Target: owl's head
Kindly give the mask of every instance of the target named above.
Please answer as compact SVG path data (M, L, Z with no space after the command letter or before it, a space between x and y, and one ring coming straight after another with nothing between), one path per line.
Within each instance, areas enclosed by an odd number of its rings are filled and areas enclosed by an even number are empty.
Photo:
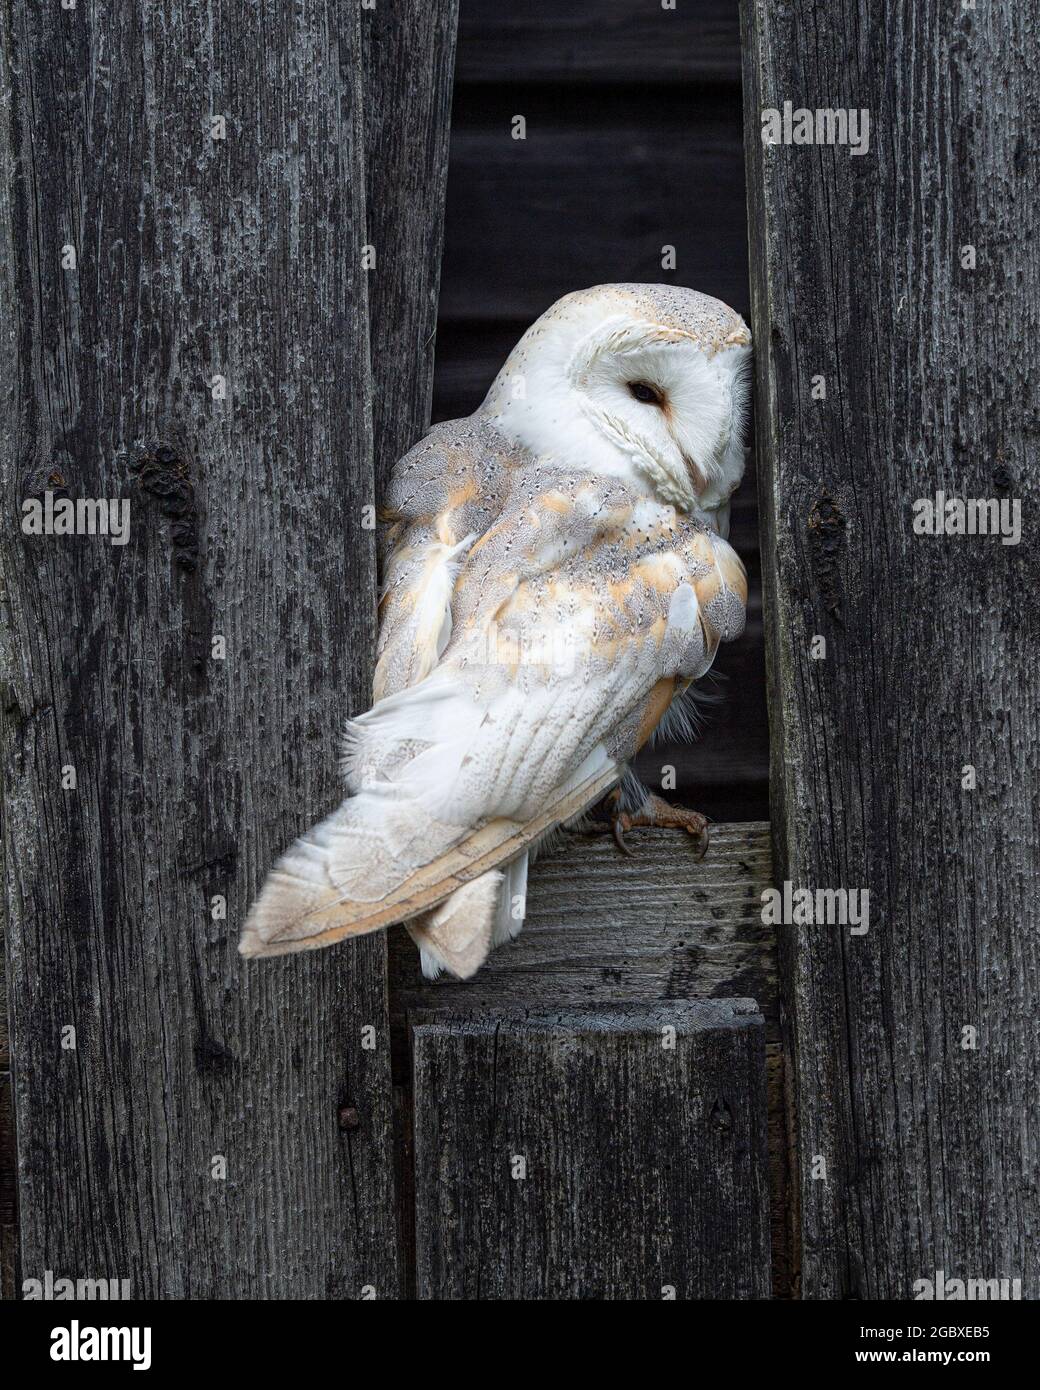
M719 300L681 287L616 283L565 295L533 324L510 355L481 409L497 426L531 452L609 474L638 469L660 497L685 511L722 512L741 478L744 464L743 436L749 390L750 333L742 318Z

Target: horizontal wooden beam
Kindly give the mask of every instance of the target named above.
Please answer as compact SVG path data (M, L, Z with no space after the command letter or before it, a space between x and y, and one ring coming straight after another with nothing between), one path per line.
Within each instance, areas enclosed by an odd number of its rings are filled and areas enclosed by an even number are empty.
M441 321L477 323L508 319L522 330L560 296L581 287L607 281L678 282L721 297L739 311L747 311L746 218L739 97L700 101L685 93L670 94L667 105L648 110L643 99L597 107L587 97L570 109L548 94L525 101L526 139L512 139L513 102L490 104L461 95L456 105L447 194L447 229L440 312ZM662 268L666 245L675 248L674 270ZM703 226L709 208L714 234L706 237ZM676 133L696 131L695 143Z
M649 829L629 833L633 858L622 857L610 836L565 833L556 849L543 854L531 869L525 926L516 941L497 949L472 982L423 980L415 946L402 930L390 935L391 1005L396 1031L402 1027L404 1011L435 1007L489 1009L522 997L526 980L537 989L538 1008L564 1008L732 995L737 992L754 997L765 1018L770 1041L778 1038L773 929L761 923L762 891L771 885L772 864L768 822L715 825L706 859L698 861L691 838L681 831Z
M587 0L580 6L559 4L559 0L527 0L522 4L503 4L501 0L466 0L462 12L459 77L463 82L565 82L569 83L636 82L658 85L696 81L740 81L739 14L732 0L704 0L667 9L659 4L633 4L631 0Z

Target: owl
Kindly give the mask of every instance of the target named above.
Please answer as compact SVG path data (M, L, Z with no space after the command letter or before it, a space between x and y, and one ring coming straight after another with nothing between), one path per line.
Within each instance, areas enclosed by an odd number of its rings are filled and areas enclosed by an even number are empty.
M742 476L751 339L743 319L716 298L672 286L612 283L566 295L526 331L472 417L437 425L395 466L382 518L379 633L372 708L347 725L342 756L347 796L339 808L296 841L273 868L247 919L238 946L245 957L309 950L403 921L419 947L424 973L471 977L494 947L516 936L522 926L528 863L542 837L620 789L630 759L652 734L675 720L685 690L710 668L719 644L743 631L747 590L743 565L727 542L729 501ZM700 834L704 820L690 813L679 821Z

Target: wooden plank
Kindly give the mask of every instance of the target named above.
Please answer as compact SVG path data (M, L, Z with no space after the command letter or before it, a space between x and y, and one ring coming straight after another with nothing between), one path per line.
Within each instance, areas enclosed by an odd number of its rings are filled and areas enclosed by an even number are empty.
M265 870L291 837L339 799L335 731L369 697L375 563L361 508L373 497L365 288L356 257L364 235L358 8L315 0L304 8L177 0L150 7L40 7L19 1L1 11L12 104L2 103L0 223L13 256L0 258L2 492L9 517L50 478L75 497L130 499L130 543L116 548L103 537L29 537L4 527L4 832L24 1275L128 1277L134 1297L326 1297L393 1296L398 1287L383 937L315 957L246 966L236 955L237 928ZM210 115L226 116L226 139L212 139ZM227 899L228 921L212 919L216 896ZM74 247L77 269L62 267L63 246ZM77 787L63 790L61 769L72 767Z
M12 1081L10 1070L9 1002L6 943L7 917L5 895L0 892L0 1300L15 1298L18 1256L16 1153ZM15 162L10 130L10 81L6 57L8 26L6 15L0 11L0 112L0 250L0 310L12 302L12 260L6 249L11 246L11 205L4 191L10 189L15 175ZM0 438L5 449L10 446L7 374L14 363L10 353L11 337L6 334L0 344ZM0 740L10 715L5 667L0 663ZM0 632L8 603L6 574L0 564ZM0 826L0 867L3 861L2 830Z
M430 426L434 346L444 229L444 215L458 0L400 0L363 11L366 152L368 204L368 238L377 258L369 278L373 381L373 424L377 493L381 496L393 465Z
M649 831L631 835L638 858L625 861L607 837L569 836L535 863L531 872L527 923L517 941L495 951L477 976L468 983L422 978L414 945L403 931L390 931L390 992L396 1075L403 1083L408 1075L409 1019L442 1011L494 1015L519 1010L610 1008L632 1002L651 1004L677 997L729 997L741 993L754 994L764 1015L767 1040L770 1199L774 1293L789 1296L789 1225L788 1139L784 1106L773 932L760 924L761 892L771 884L771 850L768 824L715 825L709 857L697 863L686 835L673 831Z
M373 385L373 430L376 500L382 498L392 466L430 426L434 356L444 230L444 216L459 0L400 0L362 11L365 105L367 237L376 254L375 266L367 272ZM394 1089L396 1187L400 1206L410 1212L412 1174L409 1099L400 1084ZM414 1294L411 1218L402 1221L403 1296Z
M5 915L0 904L0 1071L7 1070L10 1065L10 1048L8 1018L8 1005L6 951L4 950L5 934Z
M631 0L587 0L580 6L561 5L558 0L519 0L504 6L500 0L463 0L459 76L462 82L632 82L655 84L719 81L740 82L739 7L735 0L697 0L697 4L680 3L672 9Z
M753 1000L727 1000L521 1017L480 1013L433 1019L414 1028L417 1296L421 1299L675 1299L767 1297L770 1288L765 1147L765 1033Z
M517 941L496 950L472 982L423 979L415 947L403 930L390 933L390 993L396 1076L404 1080L408 1073L409 1019L436 1011L496 1014L523 1009L608 1009L629 1003L652 1004L675 998L723 998L746 992L758 1000L767 1033L770 1194L775 1292L788 1295L789 1185L776 986L774 932L761 924L761 893L771 885L771 846L767 824L715 825L710 856L698 864L685 833L665 830L632 833L636 859L622 859L610 838L568 834L556 848L543 854L531 869L527 922Z
M710 852L698 862L690 837L680 831L649 829L631 832L632 859L621 856L610 835L565 834L556 848L542 854L531 869L525 925L516 941L497 948L473 980L463 983L444 977L432 982L421 977L417 949L402 929L390 932L390 982L395 1036L404 1036L404 1012L439 1008L498 1011L510 1002L535 999L538 1009L605 1008L624 1003L732 996L738 988L756 998L767 1021L770 1040L778 1038L773 931L761 923L762 892L772 884L768 823L713 826Z
M921 5L870 16L848 0L810 10L746 0L744 14L746 118L757 396L778 880L870 892L867 934L823 926L779 929L788 1070L798 1125L802 1295L814 1298L910 1298L920 1278L1020 1278L1022 1298L1040 1297L1035 1248L1040 1132L1037 1122L1040 837L1037 833L1036 750L1040 746L1034 546L1002 546L998 537L914 534L914 501L935 497L1019 499L1023 518L1035 517L1040 499L1032 406L1038 354L1040 179L1028 122L1040 99L1040 67L1030 59L1033 19L1018 7ZM851 158L847 146L762 146L760 111L789 101L811 109L850 104L871 114L870 154ZM827 659L810 657L813 634L827 638ZM827 399L812 399L812 378L826 375ZM977 269L965 268L963 246L977 247Z
M4 1069L0 1074L0 1299L8 1300L16 1298L18 1258L18 1232L17 1187L15 1160L16 1153L11 1074Z

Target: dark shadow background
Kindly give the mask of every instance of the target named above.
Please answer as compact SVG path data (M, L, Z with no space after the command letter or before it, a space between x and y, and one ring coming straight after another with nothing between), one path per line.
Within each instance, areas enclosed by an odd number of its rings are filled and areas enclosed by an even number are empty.
M464 416L475 410L510 349L529 324L559 296L577 288L608 281L675 282L716 295L749 318L749 303L737 0L680 0L676 10L662 10L657 0L586 0L579 6L544 0L462 0L436 357L434 420ZM732 506L731 539L747 567L751 584L747 629L740 641L722 647L704 687L718 695L698 744L645 751L637 765L650 786L659 784L661 764L672 763L678 775L677 796L718 819L767 819L768 738L765 702L756 495L752 468ZM512 139L510 122L518 113L526 118L526 141ZM663 246L675 247L676 270L661 270Z

